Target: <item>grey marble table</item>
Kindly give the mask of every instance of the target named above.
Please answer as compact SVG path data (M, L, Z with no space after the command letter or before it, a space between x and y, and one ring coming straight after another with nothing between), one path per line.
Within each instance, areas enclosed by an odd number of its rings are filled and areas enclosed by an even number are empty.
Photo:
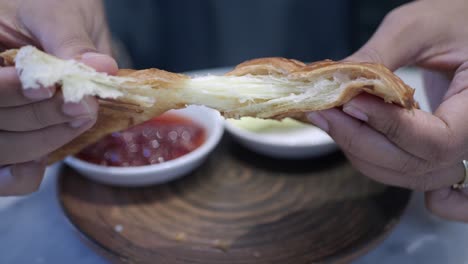
M12 197L0 198L0 263L17 263L24 264L36 263L101 264L107 262L81 242L78 235L65 218L58 203L56 190L57 172L62 164L57 164L48 168L43 184L38 192L26 197ZM450 264L468 264L468 251L466 247L468 243L468 225L444 221L432 216L425 211L423 197L419 194L415 194L408 208L401 221L388 238L375 249L366 255L355 261L356 264L375 264L414 263L437 264L443 263ZM405 81L417 89L417 97L423 108L428 109L421 87L420 75L417 71L411 70L398 72Z

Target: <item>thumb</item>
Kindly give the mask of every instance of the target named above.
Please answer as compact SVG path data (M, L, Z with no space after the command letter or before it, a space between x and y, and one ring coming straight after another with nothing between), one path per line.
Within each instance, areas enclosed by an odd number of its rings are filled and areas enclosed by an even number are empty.
M29 3L22 6L19 10L19 21L33 36L44 51L64 59L70 59L87 52L96 52L96 47L90 35L92 28L87 28L90 23L86 19L78 4L76 4L71 1L53 1L55 11L50 11L50 5L42 4L38 2L34 4Z
M19 11L19 21L24 28L26 28L39 43L43 50L58 57L65 59L76 59L94 68L98 71L113 74L117 73L117 64L113 58L107 55L98 53L96 46L91 36L92 28L91 17L86 18L80 8L79 2L69 1L54 1L54 7L57 12L50 12L50 5L45 5L38 2L30 3L21 7ZM96 16L104 15L98 9L96 12L87 15ZM99 25L104 27L107 25Z
M370 62L383 64L388 68L393 71L403 66L415 63L423 51L428 41L427 36L434 35L429 32L420 32L423 31L428 31L433 28L429 25L421 26L420 16L415 16L418 12L422 12L424 1L418 1L404 5L390 12L385 18L375 33L365 45L345 60L363 62ZM426 36L425 40L420 36Z
M103 72L107 73L111 75L116 75L118 71L118 66L116 61L111 57L107 55L99 53L93 52L87 52L83 54L78 56L75 56L75 59L93 68L97 71L99 72Z

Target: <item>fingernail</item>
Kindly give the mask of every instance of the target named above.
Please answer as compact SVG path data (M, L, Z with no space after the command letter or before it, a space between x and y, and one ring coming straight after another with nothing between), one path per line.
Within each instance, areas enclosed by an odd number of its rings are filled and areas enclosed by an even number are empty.
M47 161L48 156L47 158L47 156L43 156L43 157L37 159L33 161L34 163L41 164L45 164Z
M323 131L328 132L329 130L329 126L327 121L320 113L316 112L312 112L307 114L307 118L316 126L323 130Z
M28 89L24 89L23 91L23 95L28 98L34 100L42 100L51 98L53 95L53 91L49 88L30 89L32 88Z
M0 186L6 186L14 181L11 171L11 166L6 166L4 167L0 167Z
M80 59L87 59L103 57L107 57L109 56L104 54L93 52L87 52L83 54L82 54Z
M352 105L348 104L343 107L343 111L349 115L353 117L362 121L366 122L368 121L368 117L363 111Z
M69 121L69 126L73 128L77 128L82 127L88 124L93 121L91 118L81 118L79 119L74 120L70 122Z
M65 114L70 116L75 117L81 116L88 115L92 114L91 111L90 107L86 101L87 100L83 100L78 103L66 103L64 104L62 109Z
M432 196L434 199L439 201L441 200L445 200L450 196L452 191L454 191L450 188L443 188L441 189L435 190L431 192L430 192Z

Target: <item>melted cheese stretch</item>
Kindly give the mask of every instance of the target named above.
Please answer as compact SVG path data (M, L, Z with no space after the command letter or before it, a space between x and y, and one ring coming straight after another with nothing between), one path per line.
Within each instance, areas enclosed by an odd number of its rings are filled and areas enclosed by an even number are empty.
M214 100L219 100L219 103L230 104L242 105L259 103L271 101L273 102L285 100L301 101L306 98L328 91L338 88L341 85L335 80L323 79L319 81L307 84L300 82L291 81L281 78L270 76L214 76L198 77L187 81L184 86L183 91L185 91L186 95L197 101L208 101L210 97ZM219 104L215 102L208 102L208 104Z
M190 89L194 92L200 92L207 95L219 97L231 97L238 98L240 102L272 99L286 96L293 94L303 93L306 87L301 87L301 84L297 83L293 83L280 78L260 76L207 76L194 78L186 83L186 89Z
M321 78L312 82L302 82L289 80L273 76L254 76L250 75L242 76L207 76L194 78L186 81L182 90L186 99L193 104L200 104L212 107L221 110L230 111L234 109L247 108L257 104L260 107L283 106L301 103L301 102L314 103L330 102L336 99L347 86L352 85L356 82L374 85L381 81L359 78L351 81L346 74L337 73L331 79Z

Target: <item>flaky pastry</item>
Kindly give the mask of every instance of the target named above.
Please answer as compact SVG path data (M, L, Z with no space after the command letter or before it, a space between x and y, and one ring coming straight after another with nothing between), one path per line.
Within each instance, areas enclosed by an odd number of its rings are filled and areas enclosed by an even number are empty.
M97 72L92 68L74 60L62 60L41 51L31 46L26 46L18 50L10 50L0 54L6 65L15 65L24 89L34 89L44 86L59 85L66 102L76 102L89 95L99 98L100 105L97 122L91 129L51 154L48 161L53 162L75 153L109 133L121 130L150 119L172 109L182 108L188 105L202 105L218 110L225 118L238 118L244 116L279 119L289 116L304 121L304 112L321 110L340 106L363 91L382 98L387 102L396 104L408 109L418 107L413 97L414 90L405 84L395 75L382 65L369 63L322 61L306 65L299 61L282 58L264 58L251 60L240 64L232 71L222 76L213 75L194 77L169 72L157 69L135 70L125 69L118 72L117 77Z

